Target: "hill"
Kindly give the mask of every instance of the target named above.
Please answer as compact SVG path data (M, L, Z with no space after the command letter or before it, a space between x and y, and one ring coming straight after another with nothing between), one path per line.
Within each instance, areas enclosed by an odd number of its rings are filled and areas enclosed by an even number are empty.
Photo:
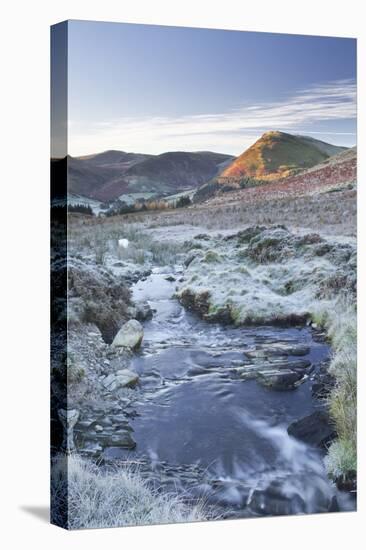
M222 154L209 152L170 152L155 156L135 153L128 153L121 151L111 150L98 154L79 157L68 157L68 188L69 194L105 201L115 200L124 194L138 194L145 193L161 196L195 188L217 175L234 157Z
M271 201L281 198L297 197L346 190L353 193L357 177L357 148L353 147L339 153L312 167L302 171L297 174L261 185L244 188L232 188L228 194L222 190L223 185L214 193L204 198L205 204L211 207L238 203L252 205L266 202L268 205Z
M130 190L135 189L140 191L155 192L161 195L175 193L189 189L195 188L216 176L224 167L227 162L233 160L232 156L223 154L208 152L181 152L168 152L150 158L140 163L133 166L126 172L125 177Z
M271 131L263 134L261 138L232 162L220 175L220 181L230 179L234 180L246 177L257 179L274 180L292 175L300 170L312 167L333 155L346 149L342 147L338 147L306 136L294 135L276 131Z

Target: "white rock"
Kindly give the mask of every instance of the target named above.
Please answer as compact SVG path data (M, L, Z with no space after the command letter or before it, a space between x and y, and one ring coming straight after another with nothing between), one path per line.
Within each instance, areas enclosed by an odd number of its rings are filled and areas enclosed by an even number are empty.
M136 320L132 319L123 325L115 337L112 343L112 347L124 347L132 349L137 349L141 344L143 337L143 328L141 324Z
M110 391L114 391L120 388L125 387L132 387L136 385L140 377L134 372L128 369L124 369L123 370L119 370L116 374L112 373L103 379L102 383L105 388Z

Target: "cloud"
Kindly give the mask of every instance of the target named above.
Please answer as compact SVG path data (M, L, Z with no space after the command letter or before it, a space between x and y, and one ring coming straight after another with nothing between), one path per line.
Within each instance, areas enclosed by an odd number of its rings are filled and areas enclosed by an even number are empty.
M353 135L353 132L329 131L321 132L313 129L314 125L325 122L350 120L356 118L356 84L354 80L346 79L316 85L304 90L300 90L292 96L279 101L244 105L236 109L221 113L213 113L175 117L140 117L117 119L94 124L78 124L76 120L69 125L69 150L71 154L83 154L112 148L151 153L158 153L170 150L213 150L238 154L266 130L279 130L328 136Z

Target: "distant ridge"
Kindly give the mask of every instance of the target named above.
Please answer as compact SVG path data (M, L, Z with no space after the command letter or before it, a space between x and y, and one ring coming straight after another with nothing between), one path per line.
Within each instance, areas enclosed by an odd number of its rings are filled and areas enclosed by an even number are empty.
M206 151L202 152L169 152L158 155L150 155L113 150L109 150L98 154L78 157L68 157L68 193L105 202L114 200L125 194L139 194L144 193L160 197L195 188L219 174L234 157L229 155Z

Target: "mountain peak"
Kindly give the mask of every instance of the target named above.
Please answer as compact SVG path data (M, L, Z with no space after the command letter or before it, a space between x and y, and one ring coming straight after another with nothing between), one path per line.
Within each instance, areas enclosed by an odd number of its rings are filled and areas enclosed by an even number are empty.
M247 177L257 179L273 180L285 177L295 173L300 170L309 168L344 150L344 147L338 147L309 137L290 134L274 130L265 132L250 148L245 151L238 157L221 173L220 178L238 179Z

